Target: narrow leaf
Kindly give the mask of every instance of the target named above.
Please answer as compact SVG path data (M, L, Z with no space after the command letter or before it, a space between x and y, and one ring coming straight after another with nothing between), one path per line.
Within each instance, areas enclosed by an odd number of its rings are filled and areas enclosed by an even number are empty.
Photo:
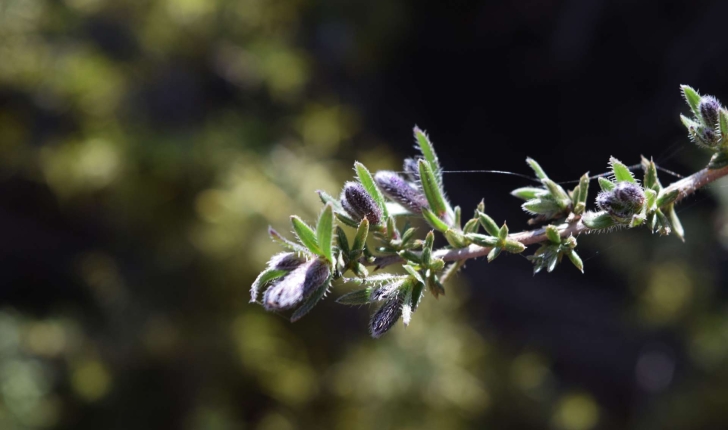
M293 228L301 243L309 249L313 253L318 255L325 256L322 252L318 244L315 232L297 216L293 215L291 218Z
M332 247L333 231L333 206L329 203L327 203L324 209L321 213L319 217L316 229L317 240L323 255L328 261L333 262L333 251Z
M530 187L522 187L512 191L511 194L512 195L523 200L529 200L549 194L546 190L542 188Z
M567 253L568 258L581 273L584 273L584 267L583 262L579 255L574 251L571 251Z
M456 230L448 229L444 234L447 241L452 247L457 248L462 248L466 246L465 239L462 233Z
M586 205L588 198L588 193L590 180L587 172L581 177L579 185L580 193L577 203L582 203Z
M481 234L471 233L464 236L470 240L474 243L480 246L487 247L491 247L497 245L499 241L497 237L489 236Z
M562 187L550 179L546 178L547 179L542 179L542 182L546 187L549 190L550 194L556 201L562 209L566 208L571 201L568 195Z
M419 305L420 301L424 294L424 283L417 282L412 289L412 312L416 311Z
M545 227L546 236L550 242L554 243L555 244L559 244L561 243L561 239L559 231L557 227L553 225L549 225Z
M381 209L383 217L386 218L389 216L388 209L384 198L381 192L377 186L370 172L362 163L356 162L355 167L359 181Z
M721 108L719 112L719 128L721 135L722 139L721 146L725 147L728 142L728 112L725 108Z
M616 225L615 221L612 218L607 212L588 212L582 219L583 224L592 229L603 229L612 227Z
M602 191L611 191L616 187L615 183L603 177L598 177L598 182Z
M260 274L255 280L252 285L251 290L251 303L256 302L260 289L270 282L283 276L289 272L287 270L271 269L267 269Z
M492 218L483 212L478 212L478 217L479 221L489 235L497 237L499 233L500 229Z
M529 157L526 160L527 164L531 167L538 179L548 179L548 177L545 173L544 171L538 163L533 159Z
M616 182L621 182L623 181L635 183L636 181L633 174L627 167L627 166L614 157L610 157L610 162L613 174Z
M502 250L503 249L497 246L491 249L487 256L487 262L491 262L499 256Z
M424 281L422 277L419 272L416 271L412 266L408 265L403 265L402 267L415 279L419 282L423 282L424 284Z
M369 228L369 224L368 219L364 218L357 227L357 231L354 239L352 247L352 251L357 252L361 252L364 248L368 234Z
M498 237L501 241L505 241L508 235L509 231L509 230L505 222L504 222L503 226L499 229L498 236Z
M474 218L469 220L468 220L463 228L463 233L476 233L478 230L480 225L479 220L480 219Z
M511 253L517 254L523 252L526 248L526 246L520 242L513 240L506 240L504 243L503 249L508 252Z
M422 130L415 126L413 130L417 145L423 156L430 166L437 179L438 183L441 187L442 183L441 168L433 146L427 134Z
M685 242L684 234L684 230L682 225L678 217L673 205L670 205L668 209L668 214L672 228L673 232L681 241Z
M548 215L557 213L562 211L562 207L553 199L544 197L545 198L538 198L530 200L524 203L521 207L527 212L533 214L543 214Z
M681 89L685 100L697 118L700 116L699 107L701 96L691 87L687 85L681 85Z
M429 164L424 160L420 160L418 163L420 174L422 187L431 210L440 217L445 216L448 210L448 208L436 177Z
M370 289L361 289L350 292L339 297L336 301L337 303L347 305L363 305L371 302L370 295Z
M432 212L431 210L427 209L423 209L422 212L423 217L428 223L432 227L441 232L446 232L449 228L449 226Z
M339 248L344 254L348 255L350 251L348 240L346 234L342 228L336 225L336 229L337 244Z
M288 240L281 235L275 230L269 226L268 231L269 235L273 241L279 244L285 248L291 251L296 252L303 252L308 253L309 251L304 247L294 242Z
M642 163L645 170L645 174L643 182L644 187L650 189L659 190L659 179L658 181L656 166L653 160L646 160L643 156Z

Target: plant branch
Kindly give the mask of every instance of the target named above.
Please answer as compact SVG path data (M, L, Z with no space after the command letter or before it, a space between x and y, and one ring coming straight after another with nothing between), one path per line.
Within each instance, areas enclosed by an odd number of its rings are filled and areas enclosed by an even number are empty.
M728 166L718 169L711 169L705 168L691 175L673 183L664 189L665 193L675 190L679 190L679 194L675 202L676 203L690 195L702 187L728 175ZM462 261L487 255L491 248L472 244L464 248L439 250L433 253L433 257L440 258L447 262ZM547 240L545 229L541 228L535 230L519 232L510 234L508 238L526 245L536 244ZM572 235L577 236L583 233L587 233L593 230L582 223L581 219L571 223L563 223L557 227L562 238ZM382 268L394 264L405 262L402 258L396 255L377 258L367 264Z

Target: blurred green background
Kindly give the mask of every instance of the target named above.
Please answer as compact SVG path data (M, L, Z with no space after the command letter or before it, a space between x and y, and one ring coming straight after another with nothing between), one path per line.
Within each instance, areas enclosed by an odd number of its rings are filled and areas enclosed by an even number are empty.
M526 173L525 155L535 156L555 180L577 179L585 170L603 171L610 154L635 164L640 153L687 175L709 158L690 146L676 116L683 109L676 84L685 82L728 101L728 82L722 73L728 47L715 20L727 13L724 2L608 2L604 1L464 2L289 0L0 0L0 428L5 429L508 429L710 429L728 426L728 192L723 184L713 185L683 206L688 243L635 231L581 238L586 275L565 265L552 274L532 277L529 263L519 257L473 262L438 301L428 297L406 330L400 325L377 342L367 336L368 309L341 307L328 298L298 324L248 303L248 288L277 248L267 237L268 224L285 233L291 213L311 221L321 208L315 189L337 195L357 159L372 169L398 169L403 157L412 153L411 127L416 123L429 130L447 169L500 169ZM482 197L496 219L507 218L512 232L526 227L526 217L506 192L524 184L513 178L446 175L449 194L468 213Z

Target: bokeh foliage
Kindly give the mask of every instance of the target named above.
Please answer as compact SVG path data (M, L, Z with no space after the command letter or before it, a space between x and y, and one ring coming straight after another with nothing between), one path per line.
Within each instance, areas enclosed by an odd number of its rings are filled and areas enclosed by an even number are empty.
M321 208L315 189L337 195L356 158L372 169L398 169L398 155L367 129L362 106L347 102L327 80L326 64L308 41L317 30L355 76L370 78L394 57L392 46L412 35L410 8L387 1L353 2L348 21L357 36L338 39L339 24L325 26L326 18L339 12L335 2L304 0L0 0L0 230L2 238L0 337L0 427L10 429L181 428L185 429L390 428L476 428L480 426L585 430L628 422L635 428L693 428L725 421L727 407L728 313L715 260L724 261L726 252L715 241L707 210L686 211L686 231L697 240L684 245L647 236L599 236L588 241L603 252L598 260L630 285L622 311L627 330L666 333L668 347L650 340L624 372L638 381L623 388L661 394L638 396L646 405L609 404L593 386L563 368L563 352L536 341L509 342L505 333L472 317L482 305L465 278L456 278L445 297L423 304L416 323L375 342L361 328L368 312L341 308L328 299L297 325L247 304L248 288L275 248L266 234L268 224L284 229L293 212L311 221ZM722 207L728 206L726 187L711 187ZM726 243L725 213L715 217ZM594 288L589 278L579 278L585 289ZM542 280L543 295L552 287Z

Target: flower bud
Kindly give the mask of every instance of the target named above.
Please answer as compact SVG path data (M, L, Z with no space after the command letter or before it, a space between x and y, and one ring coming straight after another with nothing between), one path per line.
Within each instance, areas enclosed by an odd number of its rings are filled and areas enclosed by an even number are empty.
M698 143L711 148L716 146L719 143L720 137L717 132L713 129L707 126L698 126L695 130L695 139Z
M299 253L289 252L284 252L275 255L269 260L268 265L269 268L279 270L293 270L302 264L306 261L305 257Z
M373 315L370 324L370 330L372 337L376 338L380 337L393 327L402 314L402 307L404 300L405 293L401 291L398 294L386 302Z
M358 221L365 218L373 225L379 225L382 221L382 212L378 205L361 184L354 182L347 182L344 187L341 197L341 204L345 211L353 218Z
M324 284L330 275L330 268L327 262L320 259L313 259L302 264L268 288L264 295L263 304L267 310L284 310L293 308L301 302L320 286Z
M702 121L707 127L715 128L718 123L719 117L719 113L721 106L718 100L711 96L703 96L700 100L698 107Z
M623 181L616 184L615 188L609 191L604 191L598 194L596 203L599 208L605 211L614 219L619 222L626 223L630 221L632 217L640 212L645 202L645 194L641 187L637 184L630 182Z
M423 193L413 184L406 181L397 174L391 171L378 171L374 177L375 181L384 194L392 200L398 203L409 210L414 213L421 213L423 207L428 207L427 201Z

